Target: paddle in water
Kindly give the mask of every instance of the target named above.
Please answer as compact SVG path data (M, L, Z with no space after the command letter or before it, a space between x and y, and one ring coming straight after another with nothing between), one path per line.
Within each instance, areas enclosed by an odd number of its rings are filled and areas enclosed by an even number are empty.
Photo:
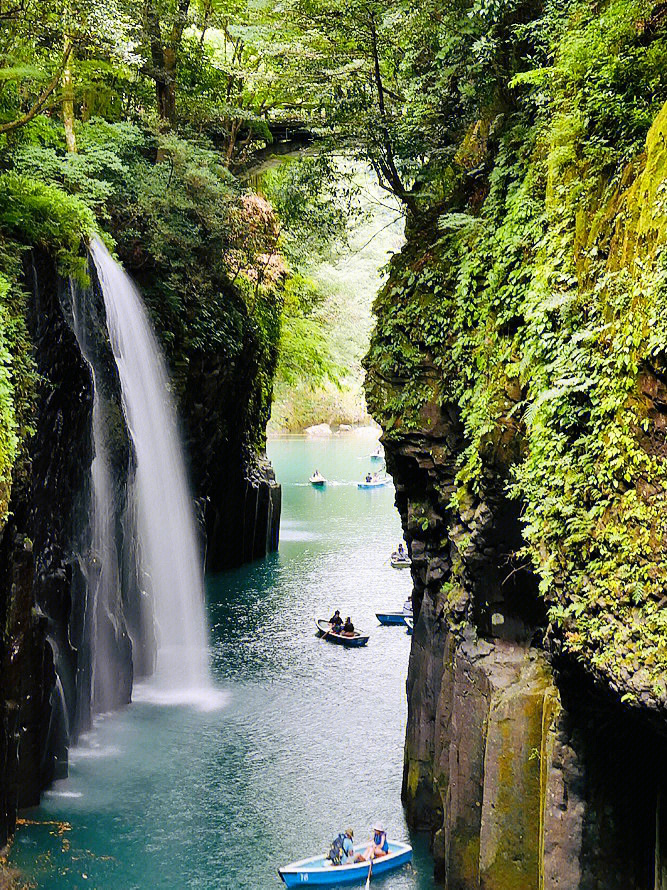
M369 890L370 886L371 877L373 862L371 858L369 865L369 869L365 887L365 890Z

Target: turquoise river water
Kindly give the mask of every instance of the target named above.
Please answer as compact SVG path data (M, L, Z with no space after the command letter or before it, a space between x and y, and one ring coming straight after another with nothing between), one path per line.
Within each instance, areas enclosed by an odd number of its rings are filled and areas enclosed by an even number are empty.
M157 704L140 687L131 706L100 718L71 755L70 776L46 793L41 807L27 812L14 842L11 859L38 888L104 890L281 888L276 866L326 850L337 830L352 825L357 840L365 838L375 817L384 821L390 836L411 841L416 849L413 864L371 883L386 890L429 890L434 886L426 838L408 832L399 798L406 713L405 687L410 641L403 628L378 627L375 611L399 609L411 590L409 572L391 569L388 555L402 537L392 486L373 491L358 490L356 483L371 466L369 456L377 441L368 434L352 433L329 439L284 438L269 442L269 454L284 489L280 551L263 561L207 580L212 669L221 704L213 709ZM315 637L313 617L329 615L335 607L372 635L366 649L348 650ZM315 490L305 481L316 466L332 482L324 491Z

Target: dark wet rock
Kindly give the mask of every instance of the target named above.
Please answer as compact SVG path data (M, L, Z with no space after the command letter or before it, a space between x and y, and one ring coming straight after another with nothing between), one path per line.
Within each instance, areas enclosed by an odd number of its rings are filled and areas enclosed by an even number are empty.
M14 475L9 518L0 538L0 725L0 849L14 830L17 808L37 805L44 787L67 772L68 747L90 725L93 713L121 706L130 700L133 680L151 673L155 662L155 633L150 614L150 580L140 572L132 492L135 458L123 415L117 370L108 340L103 304L92 270L92 288L76 292L58 277L52 258L36 250L26 264L25 282L28 293L28 324L39 381L32 425L35 429ZM268 408L266 374L259 375L257 340L247 330L238 363L231 365L215 353L195 356L179 374L181 403L202 532L202 556L206 551L208 567L218 569L255 559L277 547L280 511L280 489L269 462L259 454ZM92 592L99 574L99 556L92 546L90 515L91 498L93 370L110 472L120 587L96 613L97 644L103 646L110 665L110 683L93 682Z

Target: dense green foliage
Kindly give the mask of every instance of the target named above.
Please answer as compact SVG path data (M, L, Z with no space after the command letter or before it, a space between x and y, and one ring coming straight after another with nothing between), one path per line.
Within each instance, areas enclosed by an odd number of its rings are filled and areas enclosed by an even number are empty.
M414 382L398 391L373 383L371 402L395 437L423 423L422 407L430 400L456 407L464 431L453 507L469 506L483 486L486 467L507 476L507 495L521 500L525 543L523 556L540 576L540 591L550 604L552 628L568 648L628 692L662 698L667 654L664 611L665 485L667 481L660 407L666 355L664 264L665 113L660 113L667 97L667 31L661 9L643 0L611 0L599 7L583 2L547 2L542 9L519 4L471 3L451 11L428 70L442 108L449 108L439 158L423 167L417 201L424 212L405 254L394 265L391 281L378 302L380 324L368 362L375 374ZM437 385L422 370L432 363L442 372ZM448 588L456 597L456 570Z
M281 32L271 4L169 0L117 0L113 3L26 0L1 11L0 26L0 475L2 482L1 519L5 516L13 466L31 432L30 415L36 386L25 319L24 265L30 248L43 248L55 258L59 273L87 279L85 240L99 232L141 282L174 371L177 391L183 392L190 363L211 355L232 370L250 361L255 380L246 420L250 446L260 448L269 411L286 271L278 252L279 224L270 206L247 190L232 173L252 151L272 141L265 114L286 104L296 84L286 64L286 44L278 41Z
M330 291L317 273L321 264L335 259L348 246L348 234L359 215L356 185L343 177L340 167L324 154L287 160L270 168L262 178L262 190L271 202L280 220L280 249L294 271L285 288L276 383L277 402L286 397L313 404L290 412L291 418L281 418L281 425L299 429L323 419L327 399L322 400L322 388L332 392L340 392L342 378L350 372L350 363L336 346L335 326L342 320L333 309ZM297 396L298 391L305 392L305 399Z

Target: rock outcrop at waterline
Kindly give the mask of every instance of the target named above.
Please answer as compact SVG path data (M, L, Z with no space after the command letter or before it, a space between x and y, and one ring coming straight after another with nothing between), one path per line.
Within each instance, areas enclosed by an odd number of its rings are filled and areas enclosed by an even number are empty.
M667 887L665 828L666 757L665 530L665 308L660 255L667 240L662 194L667 186L667 107L656 117L643 152L615 183L596 182L595 200L588 209L568 196L590 173L573 148L559 182L552 178L559 162L539 147L521 163L476 183L464 220L414 221L405 250L393 263L389 282L377 302L378 324L367 360L369 406L384 430L385 453L412 558L416 616L408 678L408 715L403 796L410 824L432 830L436 872L449 890L575 890ZM484 159L487 171L505 162L519 135L504 123ZM484 188L494 211L479 210ZM522 223L512 215L521 202Z

